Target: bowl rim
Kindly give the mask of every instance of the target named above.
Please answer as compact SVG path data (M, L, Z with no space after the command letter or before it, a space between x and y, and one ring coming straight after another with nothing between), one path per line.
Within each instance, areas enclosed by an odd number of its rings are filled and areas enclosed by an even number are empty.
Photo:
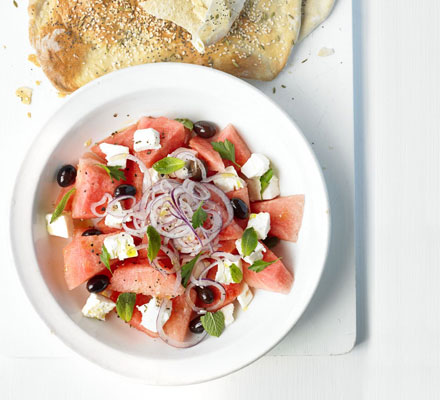
M12 252L16 272L29 300L37 313L51 331L66 345L83 358L116 374L121 374L134 380L149 384L160 385L182 385L195 384L217 379L237 371L249 365L260 358L272 349L282 340L298 321L308 306L320 282L328 255L331 236L331 214L328 193L324 177L317 158L310 144L295 121L277 103L251 84L239 78L221 71L198 65L167 62L134 66L112 72L90 82L70 95L66 102L56 109L44 124L35 137L20 166L13 189L10 205L9 222L10 245ZM69 335L58 333L57 327L44 311L33 301L37 296L32 292L30 283L24 274L19 255L20 250L16 242L18 233L14 223L18 212L15 207L15 200L19 191L19 183L26 174L26 165L33 148L57 114L67 108L78 98L101 85L110 83L115 80L122 80L127 76L141 72L150 74L159 73L173 73L176 69L191 72L195 70L199 74L204 74L213 79L221 79L243 87L246 90L270 103L295 129L296 133L309 153L318 173L319 181L328 213L326 228L324 234L326 239L325 250L321 255L320 268L316 278L304 301L296 319L292 320L288 327L279 333L277 340L261 349L243 362L238 363L233 368L221 370L211 376L184 381L160 381L132 375L112 366L111 362L104 363L84 351ZM50 301L63 312L55 297L51 296ZM111 348L91 336L88 336L106 348ZM112 349L128 357L133 356L118 350ZM77 323L72 322L79 329ZM40 271L41 280L44 281Z

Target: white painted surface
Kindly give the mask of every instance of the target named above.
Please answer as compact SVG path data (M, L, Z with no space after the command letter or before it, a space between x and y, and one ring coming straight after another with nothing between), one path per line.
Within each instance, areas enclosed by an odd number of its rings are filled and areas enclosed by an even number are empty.
M440 3L436 0L416 2L410 0L366 1L354 0L355 59L356 63L355 85L356 125L357 241L358 344L351 353L341 356L289 357L265 357L244 370L223 379L198 386L171 388L148 387L104 374L101 370L68 353L56 359L0 358L0 392L3 398L18 399L31 397L40 399L133 396L191 399L267 399L437 399L440 391L440 297L439 293L440 237L439 137L440 113L440 60L438 49ZM17 71L14 75L0 76L2 90L26 83L21 77L26 65L25 56L5 59L0 68L9 67L8 71ZM32 121L20 122L21 130L33 128L50 115L56 102L43 85L36 95L40 103L46 102L48 109L39 109ZM26 29L16 10L7 2L0 8L8 17L8 25L0 25L1 38L5 38L4 28L9 27L8 36L23 36ZM0 121L0 135L12 134L3 129L25 115L24 106L15 105L9 93L1 93L9 108ZM17 349L32 336L40 321L28 317L26 331L9 345ZM324 29L316 33L316 52L323 46L338 48L327 42ZM22 294L14 279L4 286L13 287L13 299ZM14 176L4 176L4 184L11 185ZM3 306L2 320L9 321L10 317ZM95 383L103 380L109 382L105 387ZM304 100L303 108L310 109L310 104ZM330 19L326 27L334 22Z

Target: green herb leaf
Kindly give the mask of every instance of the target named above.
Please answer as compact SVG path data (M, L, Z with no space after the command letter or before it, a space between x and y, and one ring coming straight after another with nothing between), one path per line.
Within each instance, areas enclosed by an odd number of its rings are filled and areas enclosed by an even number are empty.
M225 320L223 312L219 311L214 313L208 312L200 318L202 324L205 330L208 334L212 336L219 337L223 331L225 327Z
M182 285L185 287L187 287L192 271L194 267L202 253L200 253L196 256L190 261L183 265L181 269Z
M68 201L71 196L76 190L76 188L73 188L67 192L60 201L56 207L51 217L50 224L54 222L60 217L64 210Z
M148 259L151 261L156 258L160 249L161 243L161 239L160 235L157 231L153 226L149 225L147 229L148 245Z
M241 244L242 249L242 253L244 257L249 256L255 249L258 243L258 239L257 234L254 228L250 227L251 228L247 228L243 234Z
M227 139L223 142L211 142L211 144L214 150L218 152L222 158L228 160L232 162L239 168L241 168L241 166L235 162L235 148L234 144Z
M267 238L263 240L263 243L270 249L276 246L280 241L281 240L277 237L273 236L268 236Z
M110 267L110 255L108 251L105 246L106 245L103 245L101 250L100 259L101 261L110 272L113 275L112 271Z
M273 264L280 259L277 259L272 261L266 262L262 260L259 260L253 263L248 269L257 273L262 271L267 267Z
M239 283L242 281L243 277L243 273L241 269L234 263L232 264L231 264L229 268L230 268L231 276L234 283Z
M193 129L194 125L192 121L188 119L184 118L176 118L175 120L181 123L185 126L185 128L189 129L191 132Z
M120 181L118 180L125 180L127 179L121 166L110 166L102 164L97 164L97 165L105 170L113 181L113 179Z
M206 220L208 216L206 212L203 210L202 205L203 207L203 202L201 202L199 206L195 212L192 217L192 226L195 228L197 228L203 225Z
M262 198L263 194L263 193L268 186L271 179L272 179L273 175L273 170L270 168L268 171L263 174L260 178L260 185L261 187L260 192Z
M124 320L125 322L129 322L132 318L135 304L136 300L136 293L122 293L117 297L116 308L117 312L120 318Z
M169 174L174 172L184 167L185 165L185 161L177 158L171 157L166 157L162 159L153 164L153 167L158 173L163 174Z

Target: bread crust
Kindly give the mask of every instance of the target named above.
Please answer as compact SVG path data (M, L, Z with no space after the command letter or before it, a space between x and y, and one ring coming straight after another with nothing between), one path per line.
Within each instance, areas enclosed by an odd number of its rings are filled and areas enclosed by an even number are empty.
M30 0L29 5L30 26L29 33L31 44L35 48L40 63L45 73L57 89L67 93L72 92L92 80L109 72L129 66L154 62L169 61L190 63L208 66L227 72L239 77L261 80L271 80L282 70L298 37L301 23L301 0L248 0L243 11L227 36L219 42L208 47L204 55L199 53L191 46L188 33L171 22L158 19L145 13L139 5L137 0Z

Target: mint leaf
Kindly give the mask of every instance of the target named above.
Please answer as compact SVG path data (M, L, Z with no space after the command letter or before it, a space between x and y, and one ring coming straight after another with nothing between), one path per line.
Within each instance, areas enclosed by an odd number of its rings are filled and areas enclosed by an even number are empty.
M132 318L135 304L136 300L136 293L122 293L117 297L116 308L117 312L120 318L124 320L125 322L129 322Z
M50 224L51 224L57 220L61 215L65 208L68 201L71 196L76 190L76 188L73 188L67 192L60 201L56 207L52 215L50 220Z
M110 272L113 275L109 262L110 262L110 255L108 251L105 246L106 245L103 245L101 250L100 259L101 261Z
M191 132L193 129L194 125L192 121L188 119L184 118L176 118L175 120L183 124L185 128L189 129Z
M266 262L262 260L259 260L252 264L248 269L257 273L262 271L267 267L273 264L280 259L277 259L272 261Z
M241 269L234 263L232 264L231 264L229 268L230 268L231 276L234 283L239 283L241 282L243 278L243 274Z
M273 170L270 168L268 171L263 174L260 178L260 184L261 188L260 191L261 197L263 197L263 193L268 186L271 179L272 179L273 175Z
M194 214L193 213L192 220L192 226L195 228L197 228L203 225L206 220L208 216L206 212L203 210L202 205L203 207L203 203L202 201Z
M258 243L258 239L257 234L254 228L250 227L251 228L247 228L243 234L241 244L242 249L242 253L244 257L249 256L255 249Z
M225 327L225 320L223 312L219 311L214 313L208 312L200 318L202 324L205 330L208 334L212 336L219 337L223 331Z
M163 174L169 174L174 172L184 167L185 165L185 161L177 158L171 157L166 157L162 159L153 164L153 167L158 173Z
M214 150L218 152L222 158L230 161L239 168L241 168L241 166L235 162L235 148L234 144L227 139L223 142L211 142L211 144Z
M181 269L182 285L185 287L187 287L192 271L194 267L202 253L200 253L190 261L183 265Z
M121 166L110 166L102 164L97 164L97 165L105 170L113 181L113 179L120 181L118 180L125 180L127 179Z
M153 226L149 225L147 229L148 245L148 253L147 255L149 260L151 261L156 258L160 249L161 243L161 239L160 235L157 231Z

